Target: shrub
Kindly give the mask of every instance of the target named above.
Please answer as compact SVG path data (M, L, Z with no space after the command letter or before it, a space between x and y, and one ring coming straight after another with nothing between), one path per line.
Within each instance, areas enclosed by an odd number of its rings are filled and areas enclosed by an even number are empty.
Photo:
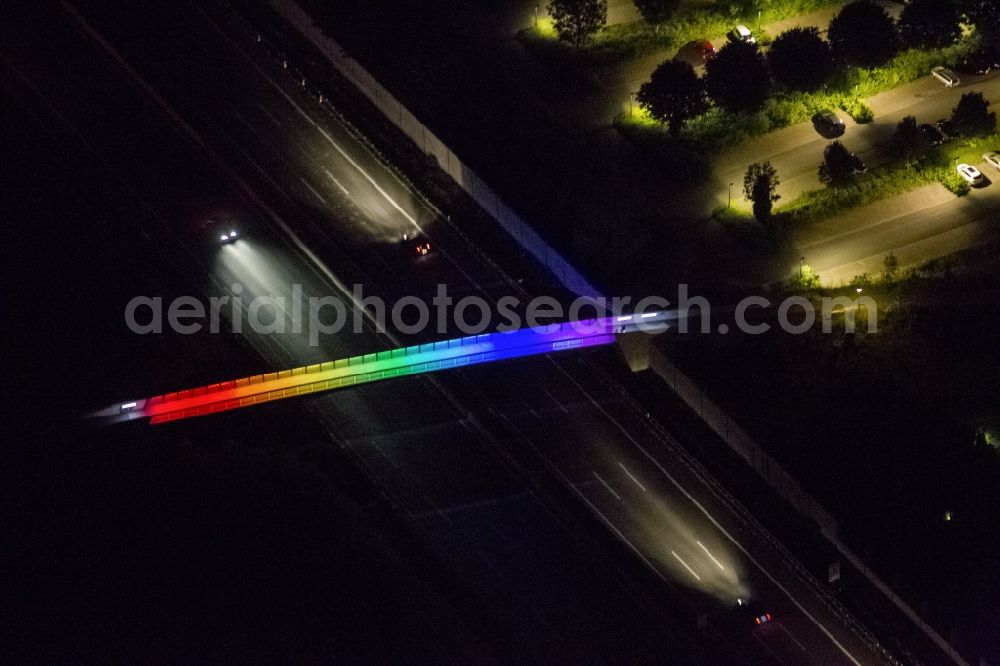
M858 98L846 98L839 103L839 107L851 116L856 123L861 124L866 124L872 122L874 118L874 114L870 107L868 106Z
M950 191L958 197L966 196L971 190L970 184L960 176L955 170L950 170L941 180L942 184Z

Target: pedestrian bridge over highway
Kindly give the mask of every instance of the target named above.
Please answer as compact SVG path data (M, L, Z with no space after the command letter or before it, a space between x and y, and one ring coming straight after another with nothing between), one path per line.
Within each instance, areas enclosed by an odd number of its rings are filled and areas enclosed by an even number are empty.
M394 349L242 378L115 404L88 415L87 419L101 423L114 423L148 418L152 425L257 405L273 401L394 378L510 359L614 343L619 335L640 331L663 330L677 314L668 310L616 316L465 337Z

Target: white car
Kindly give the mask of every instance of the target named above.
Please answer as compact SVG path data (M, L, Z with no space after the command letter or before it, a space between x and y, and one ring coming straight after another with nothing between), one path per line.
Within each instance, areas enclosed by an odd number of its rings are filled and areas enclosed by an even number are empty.
M957 165L957 172L971 185L977 185L983 182L983 175L976 167L964 163Z
M732 42L742 42L751 44L755 44L756 41L751 32L745 25L739 24L728 33L727 37Z
M959 77L952 71L941 66L933 67L931 71L932 76L937 79L947 87L952 87L957 86L960 82Z
M995 152L990 152L983 155L983 160L992 166L1000 171L1000 153Z

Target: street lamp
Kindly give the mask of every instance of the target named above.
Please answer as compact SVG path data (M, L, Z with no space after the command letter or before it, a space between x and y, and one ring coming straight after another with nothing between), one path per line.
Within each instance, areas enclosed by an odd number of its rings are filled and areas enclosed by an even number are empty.
M637 93L633 92L629 92L629 114L630 120L633 116L633 101L636 97Z
M804 257L800 257L799 264L799 277L800 283L802 282L803 274L803 267Z
M862 287L858 287L857 286L856 291L858 295L858 301L856 307L856 311L860 313L860 306L861 304L860 299L863 289Z
M731 207L732 192L732 188L734 184L734 182L730 182L728 188L728 198L727 209Z
M538 27L538 20L539 6L536 2L536 4L534 7L534 26L536 30Z

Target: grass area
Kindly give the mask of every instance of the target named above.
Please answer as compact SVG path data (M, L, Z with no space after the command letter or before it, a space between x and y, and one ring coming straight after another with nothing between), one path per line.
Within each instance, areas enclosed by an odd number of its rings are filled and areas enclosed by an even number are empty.
M726 33L739 23L744 23L752 28L797 16L837 4L841 0L779 0L762 7L760 17L755 13L744 15L736 9L689 7L680 10L658 30L643 21L607 26L579 49L559 40L550 20L539 20L538 25L520 32L519 37L525 45L546 59L556 58L559 63L585 67L622 61L659 50L675 49L692 40L718 37Z

